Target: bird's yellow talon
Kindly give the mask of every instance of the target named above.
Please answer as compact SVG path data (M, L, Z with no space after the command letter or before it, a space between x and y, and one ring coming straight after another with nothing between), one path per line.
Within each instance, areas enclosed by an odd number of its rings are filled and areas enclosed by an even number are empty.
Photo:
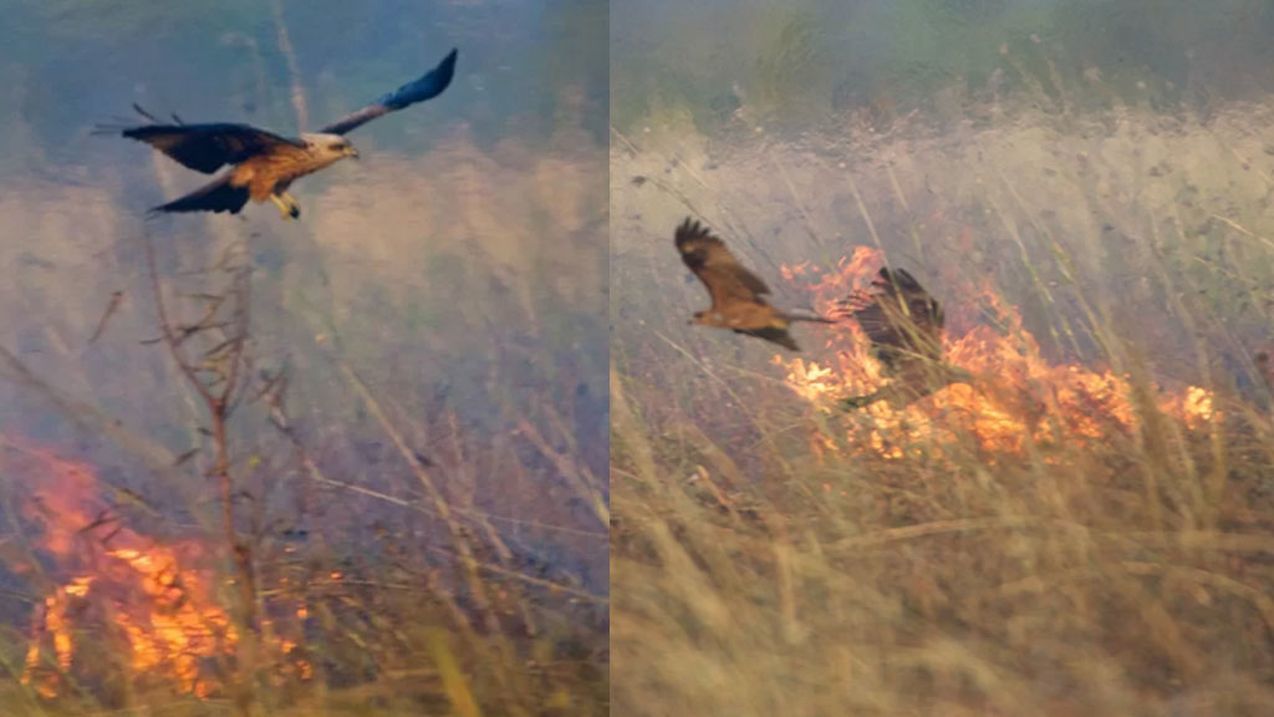
M295 219L299 217L300 213L299 207L295 199L285 193L282 196L274 194L270 195L271 201L275 204L284 220Z

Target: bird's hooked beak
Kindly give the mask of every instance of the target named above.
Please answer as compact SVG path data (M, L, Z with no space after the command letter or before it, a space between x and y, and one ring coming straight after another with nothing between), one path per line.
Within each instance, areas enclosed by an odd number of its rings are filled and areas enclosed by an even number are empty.
M355 159L360 159L360 154L358 150L352 146L348 146L345 150L344 154L349 157Z

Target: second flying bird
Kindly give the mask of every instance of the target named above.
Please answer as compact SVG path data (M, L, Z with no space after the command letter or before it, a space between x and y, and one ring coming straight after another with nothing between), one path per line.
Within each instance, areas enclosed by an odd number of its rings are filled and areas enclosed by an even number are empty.
M692 323L731 330L736 333L754 336L780 345L792 351L800 351L799 346L787 331L792 322L837 323L822 317L786 313L772 306L762 296L771 292L761 278L742 266L721 240L696 221L687 218L675 231L675 244L684 262L706 287L711 299L711 308L695 313Z

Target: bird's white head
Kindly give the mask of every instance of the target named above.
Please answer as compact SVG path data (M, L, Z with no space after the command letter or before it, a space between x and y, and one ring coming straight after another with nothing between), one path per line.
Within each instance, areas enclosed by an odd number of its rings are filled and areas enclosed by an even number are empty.
M345 157L359 158L359 152L350 143L348 139L341 135L322 133L303 133L301 137L311 149L329 162L334 162Z

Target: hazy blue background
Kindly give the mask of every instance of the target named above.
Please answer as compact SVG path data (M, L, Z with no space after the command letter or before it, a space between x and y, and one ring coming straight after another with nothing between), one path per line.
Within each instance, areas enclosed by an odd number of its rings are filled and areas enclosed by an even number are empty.
M667 0L615 4L613 9L612 84L614 123L625 129L655 108L688 106L703 129L719 128L743 104L769 120L811 125L829 121L829 113L868 107L895 117L918 107L932 110L954 86L985 91L989 82L1003 91L1030 89L1040 79L1051 92L1050 76L1069 82L1098 67L1108 83L1126 97L1144 96L1163 108L1178 103L1199 109L1212 100L1248 97L1274 86L1268 67L1274 52L1268 39L1274 31L1274 5L1264 0L1225 0L1203 3L1186 0L799 0L781 3L758 0L709 0L688 5ZM1108 97L1079 97L1082 102L1103 103Z
M253 265L255 354L259 368L291 367L290 408L303 438L331 477L418 502L421 488L336 366L342 361L357 371L457 504L487 515L517 555L510 568L535 562L552 578L606 591L606 528L578 486L604 495L607 454L606 195L607 70L606 3L589 0L413 2L395 0L183 3L0 0L0 342L63 401L60 406L9 362L0 367L0 435L36 440L100 466L106 482L167 503L173 518L148 527L181 532L204 489L202 457L183 465L181 492L139 445L157 446L171 458L203 444L201 414L161 346L141 344L156 335L154 310L143 272L142 237L152 236L170 289L191 290L177 272L208 266L234 243L246 241ZM303 210L300 223L284 223L272 205L249 205L241 216L185 215L143 221L144 210L208 181L137 142L89 135L95 123L131 116L134 101L161 117L175 111L186 121L245 121L286 134L327 123L432 68L453 46L460 49L454 84L439 98L363 126L350 136L364 156L293 185ZM329 546L355 545L376 525L409 544L436 546L446 543L434 519L343 491L304 485L287 449L258 410L243 409L235 425L236 456L267 456L272 476L243 468L246 483L273 482L275 497L264 531L327 529ZM87 344L112 293L126 297L100 340ZM129 440L105 437L102 422L116 421ZM95 417L78 427L69 419L86 412Z
M421 152L442 128L464 124L486 143L509 137L545 137L552 130L565 91L580 92L586 99L584 126L602 140L606 122L606 70L585 59L606 60L606 38L596 33L605 23L605 4L580 0L464 2L338 2L283 3L283 18L290 34L300 78L310 98L312 122L319 126L425 70L454 45L462 49L454 86L429 109L419 108L410 119L360 128L357 137L373 136L400 152ZM294 129L287 61L278 42L273 2L234 1L173 10L168 3L138 1L104 4L78 1L30 2L3 2L6 21L0 29L0 74L6 94L2 105L6 123L18 121L31 125L48 162L82 164L84 148L75 141L94 119L126 112L133 101L158 111L176 110L190 121L210 118L249 121L284 130ZM10 133L4 138L6 171L30 139Z

